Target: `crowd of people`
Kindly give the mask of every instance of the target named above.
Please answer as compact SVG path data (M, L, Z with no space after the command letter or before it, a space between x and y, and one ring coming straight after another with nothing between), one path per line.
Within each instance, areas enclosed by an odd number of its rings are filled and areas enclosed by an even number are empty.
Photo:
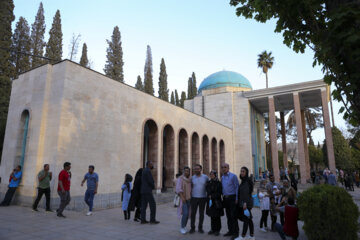
M174 183L175 195L174 204L178 209L178 216L180 220L180 234L192 234L196 232L196 215L199 215L197 227L197 231L203 235L204 231L203 225L205 214L210 217L211 225L208 234L218 236L222 227L221 218L226 214L227 224L227 231L224 235L238 240L245 239L254 240L254 225L252 211L254 200L252 194L254 190L254 180L247 167L241 167L239 177L229 171L229 165L225 163L221 166L221 178L216 170L212 170L208 176L202 173L202 168L201 164L196 164L192 170L194 174L192 176L190 167L184 167L182 174L177 174ZM296 206L297 192L297 182L296 173L290 173L285 169L280 168L280 174L281 184L275 181L274 175L268 171L262 172L257 193L261 215L259 226L261 232L277 231L282 239L286 239L286 235L296 240L299 234L297 223L299 211ZM125 220L130 220L131 212L135 212L134 221L144 224L158 224L156 217L156 205L153 193L155 185L151 171L153 167L152 162L147 162L145 168L140 168L136 173L134 179L130 174L126 174L121 194L122 208ZM311 177L314 184L326 183L334 186L339 182L348 190L354 190L353 183L360 188L359 172L346 173L342 170L332 172L327 168L322 171L311 171ZM57 191L61 202L56 212L58 217L65 218L63 211L70 202L71 170L71 163L65 162L62 170L59 174ZM52 178L49 164L45 164L43 168L38 174L38 194L32 206L33 211L38 211L38 205L44 193L46 200L46 212L53 212L50 207L50 182ZM84 200L89 209L87 216L92 216L94 198L98 191L99 177L94 166L90 165L80 185L87 183ZM21 167L19 164L10 175L8 189L0 206L8 206L12 199L21 180L22 174ZM146 211L148 204L150 209L150 220L146 221ZM243 222L241 234L240 233L238 220ZM268 228L268 216L270 216L271 223ZM190 229L185 228L190 219Z
M221 167L222 175L219 179L218 173L213 169L208 176L202 173L202 166L197 163L193 169L194 175L190 176L190 167L184 167L182 175L178 176L176 183L176 193L173 205L178 205L178 215L180 219L180 233L184 234L188 233L193 234L196 230L195 222L197 213L199 214L197 229L199 233L204 233L203 227L204 213L210 217L211 227L208 234L218 236L222 227L220 218L226 214L227 222L227 231L224 235L236 240L248 239L250 240L255 239L254 232L254 225L252 211L254 204L252 195L254 188L254 183L247 167L242 167L240 171L240 184L237 176L233 173L229 171L229 165L224 163ZM285 178L282 185L276 182L274 176L270 174L268 183L266 179L262 180L258 189L258 195L260 199L260 207L262 214L260 222L260 231L267 232L268 230L277 231L283 240L287 235L295 239L298 237L299 233L297 225L298 214L298 210L295 205L296 197L296 190L290 186L288 181ZM271 216L272 228L267 228L267 222L269 212ZM242 230L240 235L238 219L243 222ZM190 218L190 229L185 228ZM280 223L277 223L277 216L280 215ZM177 203L178 196L180 200L178 204Z

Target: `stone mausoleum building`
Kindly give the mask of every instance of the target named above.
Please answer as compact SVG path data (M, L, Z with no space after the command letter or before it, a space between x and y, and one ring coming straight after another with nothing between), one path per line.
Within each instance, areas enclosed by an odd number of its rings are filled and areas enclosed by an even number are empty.
M228 71L222 71L212 74L203 80L199 87L198 95L193 99L185 101L184 109L157 98L70 61L66 60L52 65L47 64L22 74L13 82L4 145L0 167L0 194L2 198L7 189L9 175L14 167L19 164L23 166L23 177L17 192L15 202L25 205L30 205L36 196L37 174L47 162L54 176L51 182L52 204L57 204L59 200L57 194L57 176L66 161L72 162L71 194L73 198L69 208L78 209L84 208L83 195L86 189L79 186L89 165L94 165L100 179L98 193L94 201L95 208L105 208L119 205L121 197L121 188L126 172L134 176L137 170L144 166L145 161L152 161L154 165L153 175L156 183L156 192L160 194L162 188L171 188L176 174L180 172L184 166L193 166L197 163L202 164L204 173L208 174L211 169L219 171L221 164L225 162L230 164L230 171L239 174L241 166L247 166L256 179L264 169L273 169L275 176L279 179L278 155L276 137L275 111L279 111L284 132L284 113L295 108L298 137L298 157L300 165L301 182L305 183L310 177L310 170L303 112L305 108L322 106L328 151L330 170L335 169L328 104L329 98L329 87L321 80L257 90L252 90L251 82L239 73ZM264 130L264 113L268 113L269 119L271 145L273 166L266 166ZM284 158L287 165L286 140L282 140L285 145Z

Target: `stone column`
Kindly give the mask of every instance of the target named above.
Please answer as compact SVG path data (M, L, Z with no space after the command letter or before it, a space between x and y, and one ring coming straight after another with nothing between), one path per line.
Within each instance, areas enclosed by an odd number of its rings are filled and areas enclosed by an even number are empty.
M212 145L212 138L210 138L209 141L209 172L213 169L212 160L213 156Z
M294 92L293 94L294 106L296 122L297 133L298 141L298 158L300 167L301 181L302 184L305 184L306 182L307 177L306 168L305 151L304 146L304 137L302 125L301 116L301 110L299 96L298 92Z
M274 98L273 96L269 96L268 100L269 106L269 121L270 135L269 133L270 139L271 150L272 162L273 172L275 179L275 181L280 181L278 157L277 139L277 135L276 120L275 111Z
M327 97L327 90L322 88L321 92L322 108L324 125L325 135L327 150L328 161L329 169L335 174L336 169L334 153L333 144L332 133L330 123L329 113Z
M285 123L284 112L280 112L281 129L282 139L282 143L283 157L284 167L287 168L288 166L287 155L286 138L286 132Z
M188 158L187 165L190 169L190 173L191 175L193 174L192 171L192 136L188 135L187 148L188 148L187 153L188 153L187 156ZM186 164L185 165L186 167Z
M162 134L158 134L158 138L157 151L158 152L157 157L157 176L156 191L157 193L161 193L162 185L163 165L163 136L162 131L165 129L158 129L158 133L159 132Z
M221 168L220 164L221 166L220 161L220 141L221 141L220 139L217 143L217 154L218 152L217 157L217 171L218 173L221 169Z
M200 158L199 160L200 164L203 168L204 170L203 157L203 146L202 148L203 144L203 140L200 134L199 136L199 158Z
M306 125L305 114L304 110L301 110L301 114L302 128L304 144L305 160L307 177L306 180L310 179L310 166L309 155L307 139Z
M179 131L176 131L176 129L174 129L174 146L175 144L174 149L175 153L174 156L175 154L174 161L174 179L176 178L176 174L180 173L179 172L179 154L180 156L179 151Z

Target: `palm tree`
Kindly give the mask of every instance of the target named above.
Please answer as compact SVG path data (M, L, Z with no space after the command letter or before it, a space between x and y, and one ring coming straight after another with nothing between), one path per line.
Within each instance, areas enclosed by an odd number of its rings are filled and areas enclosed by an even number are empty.
M268 88L268 76L267 74L269 69L271 69L274 63L274 58L275 57L271 56L272 52L267 53L267 51L263 51L262 53L258 55L258 67L261 68L262 68L264 74L265 72L266 76L266 88Z
M314 145L314 143L312 137L312 133L315 129L324 127L323 126L321 108L317 107L313 108L308 108L304 110L305 124L305 130L307 134L307 138L309 138L309 144ZM295 128L296 126L295 110L293 110L289 113L287 121L287 133L295 138L297 137L297 133Z

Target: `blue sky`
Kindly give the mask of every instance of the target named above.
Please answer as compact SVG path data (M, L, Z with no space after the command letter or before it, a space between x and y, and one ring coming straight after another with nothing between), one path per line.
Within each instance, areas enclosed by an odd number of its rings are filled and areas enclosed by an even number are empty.
M123 52L125 82L133 87L139 74L143 80L146 51L146 45L151 45L153 60L154 87L156 96L161 58L165 60L168 77L168 86L170 90L187 91L187 79L195 72L198 86L204 78L213 73L224 69L238 72L248 78L254 89L265 88L265 76L257 66L257 55L264 50L272 51L275 61L273 68L269 72L269 87L321 79L323 75L319 66L312 68L313 56L312 51L308 49L304 54L297 54L283 44L283 38L281 34L274 33L275 20L264 24L251 20L236 16L234 7L229 6L229 0L185 0L181 1L169 0L158 0L154 1L144 0L133 1L127 0L105 0L101 1L89 0L80 0L74 1L66 0L58 1L44 0L43 3L45 12L46 30L45 40L47 41L53 18L58 8L61 14L63 37L63 58L69 58L69 45L73 33L82 35L77 60L80 60L82 43L86 42L88 49L88 56L92 63L92 68L102 73L106 59L106 39L110 39L114 27L118 26L121 32ZM13 29L20 16L24 16L30 26L34 21L40 2L36 0L14 0L15 7L14 11L16 19L13 23ZM335 123L339 128L346 127L342 118L337 112L340 107L340 103L334 102ZM314 132L314 138L315 142L324 140L324 131L319 129Z

